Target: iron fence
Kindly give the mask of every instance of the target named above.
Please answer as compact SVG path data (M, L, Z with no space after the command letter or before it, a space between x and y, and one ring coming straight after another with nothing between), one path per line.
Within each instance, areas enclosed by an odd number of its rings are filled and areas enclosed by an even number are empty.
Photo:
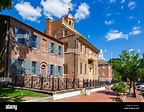
M97 87L102 86L109 84L115 83L113 82L104 81L94 80L85 79L81 80L77 79L73 80L73 79L64 78L56 77L48 78L37 76L27 76L23 75L23 76L16 75L12 77L12 84L13 86L17 86L29 88L44 90L52 91L56 91L72 89L85 88Z

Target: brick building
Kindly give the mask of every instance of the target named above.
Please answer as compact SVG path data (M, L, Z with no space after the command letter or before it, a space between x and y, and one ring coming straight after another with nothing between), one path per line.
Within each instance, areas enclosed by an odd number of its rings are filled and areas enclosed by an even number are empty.
M98 61L98 77L99 81L111 81L112 79L113 73L112 72L112 68L110 64L106 62L103 56L103 52L101 48L100 51Z
M38 76L36 75L41 75L45 77L52 76L63 76L63 66L64 62L63 49L63 43L60 41L47 35L46 34L35 29L30 26L23 23L19 21L12 17L4 15L0 15L0 76L4 76L19 75L27 74L28 75L33 75Z
M46 28L45 33L56 39L57 39L64 43L64 76L69 78L80 79L98 79L98 56L99 50L86 40L84 36L81 34L75 29L74 28L74 19L72 15L70 14L66 14L65 17L55 21L51 21L51 19L50 18L46 19Z

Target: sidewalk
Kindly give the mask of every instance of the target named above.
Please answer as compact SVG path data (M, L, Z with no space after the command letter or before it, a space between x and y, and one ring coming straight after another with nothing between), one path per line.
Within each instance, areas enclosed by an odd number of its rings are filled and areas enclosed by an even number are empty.
M116 95L112 90L101 90L103 91L93 92L89 95L80 95L67 98L58 100L54 100L53 102L112 102L112 98L117 96ZM140 92L136 90L136 96L137 96L136 98L130 97L127 96L125 102L138 102L142 101L141 97L139 93Z

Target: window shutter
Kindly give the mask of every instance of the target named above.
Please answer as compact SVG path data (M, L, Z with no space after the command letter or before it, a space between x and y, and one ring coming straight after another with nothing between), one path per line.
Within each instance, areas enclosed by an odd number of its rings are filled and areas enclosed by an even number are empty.
M31 75L32 73L32 62L29 60L27 60L27 71L28 69L27 73Z
M37 62L36 65L36 75L39 75L40 73L40 62Z
M41 37L37 36L36 41L36 47L39 51L40 49L40 38Z
M48 64L48 76L50 76L50 66L52 65Z
M25 71L25 61L23 59L22 64L22 72L24 75Z
M58 55L58 45L56 44L54 44L54 54Z
M55 76L55 66L53 64L53 76Z
M61 47L61 51L59 52L61 52L61 56L63 56L63 47Z
M27 36L25 36L26 38L26 45L29 46L29 35L27 31L25 35Z
M19 28L15 26L14 29L14 38L15 42L18 42L18 38Z
M53 47L55 47L53 49L53 53L56 54L56 45L55 43Z
M14 58L13 60L12 67L12 74L16 75L17 73L17 59Z
M24 73L27 74L28 74L28 68L29 70L28 65L28 60L25 60L25 69Z
M58 67L56 64L55 69L55 76L59 76Z
M60 67L60 75L62 78L63 74L63 70L61 65Z
M49 49L48 47L48 52L51 53L51 42L49 42L48 45Z
M33 43L33 35L34 34L30 33L29 42L29 46L32 47Z

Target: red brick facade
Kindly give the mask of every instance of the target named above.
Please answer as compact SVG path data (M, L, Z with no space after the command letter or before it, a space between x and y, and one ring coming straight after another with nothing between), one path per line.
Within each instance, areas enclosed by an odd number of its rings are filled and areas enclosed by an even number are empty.
M111 81L112 79L112 69L110 65L111 64L108 64L105 60L101 59L99 59L98 67L99 65L98 70L99 74L98 72L99 76L98 74L98 79L101 81Z
M63 18L52 22L50 22L50 19L47 19L46 22L46 28L45 33L59 40L64 43L64 75L65 77L85 79L98 79L98 56L99 50L96 48L90 43L78 32L74 29L74 20L70 18Z
M3 55L0 56L1 62L0 71L0 75L3 76L3 75L8 76L16 75L18 72L18 66L19 62L22 66L23 64L23 68L21 68L23 73L18 73L21 75L25 74L30 75L32 74L30 73L34 73L34 75L42 75L45 77L46 77L50 76L50 72L53 73L53 75L58 76L58 72L55 70L58 70L62 73L64 61L63 50L63 43L54 38L51 37L21 22L13 18L8 16L0 15L0 21L4 23L2 24L0 24L1 26L5 26L5 25L4 21L7 21L8 27L3 27L5 30L1 29L1 31L6 32L6 29L9 31L7 37L8 35L7 60L6 62L3 57L5 56L5 55L2 50L0 53L2 53ZM52 53L51 52L52 47L49 45L54 45L54 47L53 47L55 51L56 52ZM20 33L21 30L22 34L18 33L16 37L16 27ZM58 52L58 48L60 48L61 52L60 54L56 53ZM1 33L1 34L4 39L7 36ZM53 71L51 72L50 70L50 68L52 64ZM0 41L6 42L5 41L5 40L1 38ZM5 49L5 45L1 46L4 50ZM6 63L6 72L4 72L5 65ZM17 36L19 40L16 40Z

